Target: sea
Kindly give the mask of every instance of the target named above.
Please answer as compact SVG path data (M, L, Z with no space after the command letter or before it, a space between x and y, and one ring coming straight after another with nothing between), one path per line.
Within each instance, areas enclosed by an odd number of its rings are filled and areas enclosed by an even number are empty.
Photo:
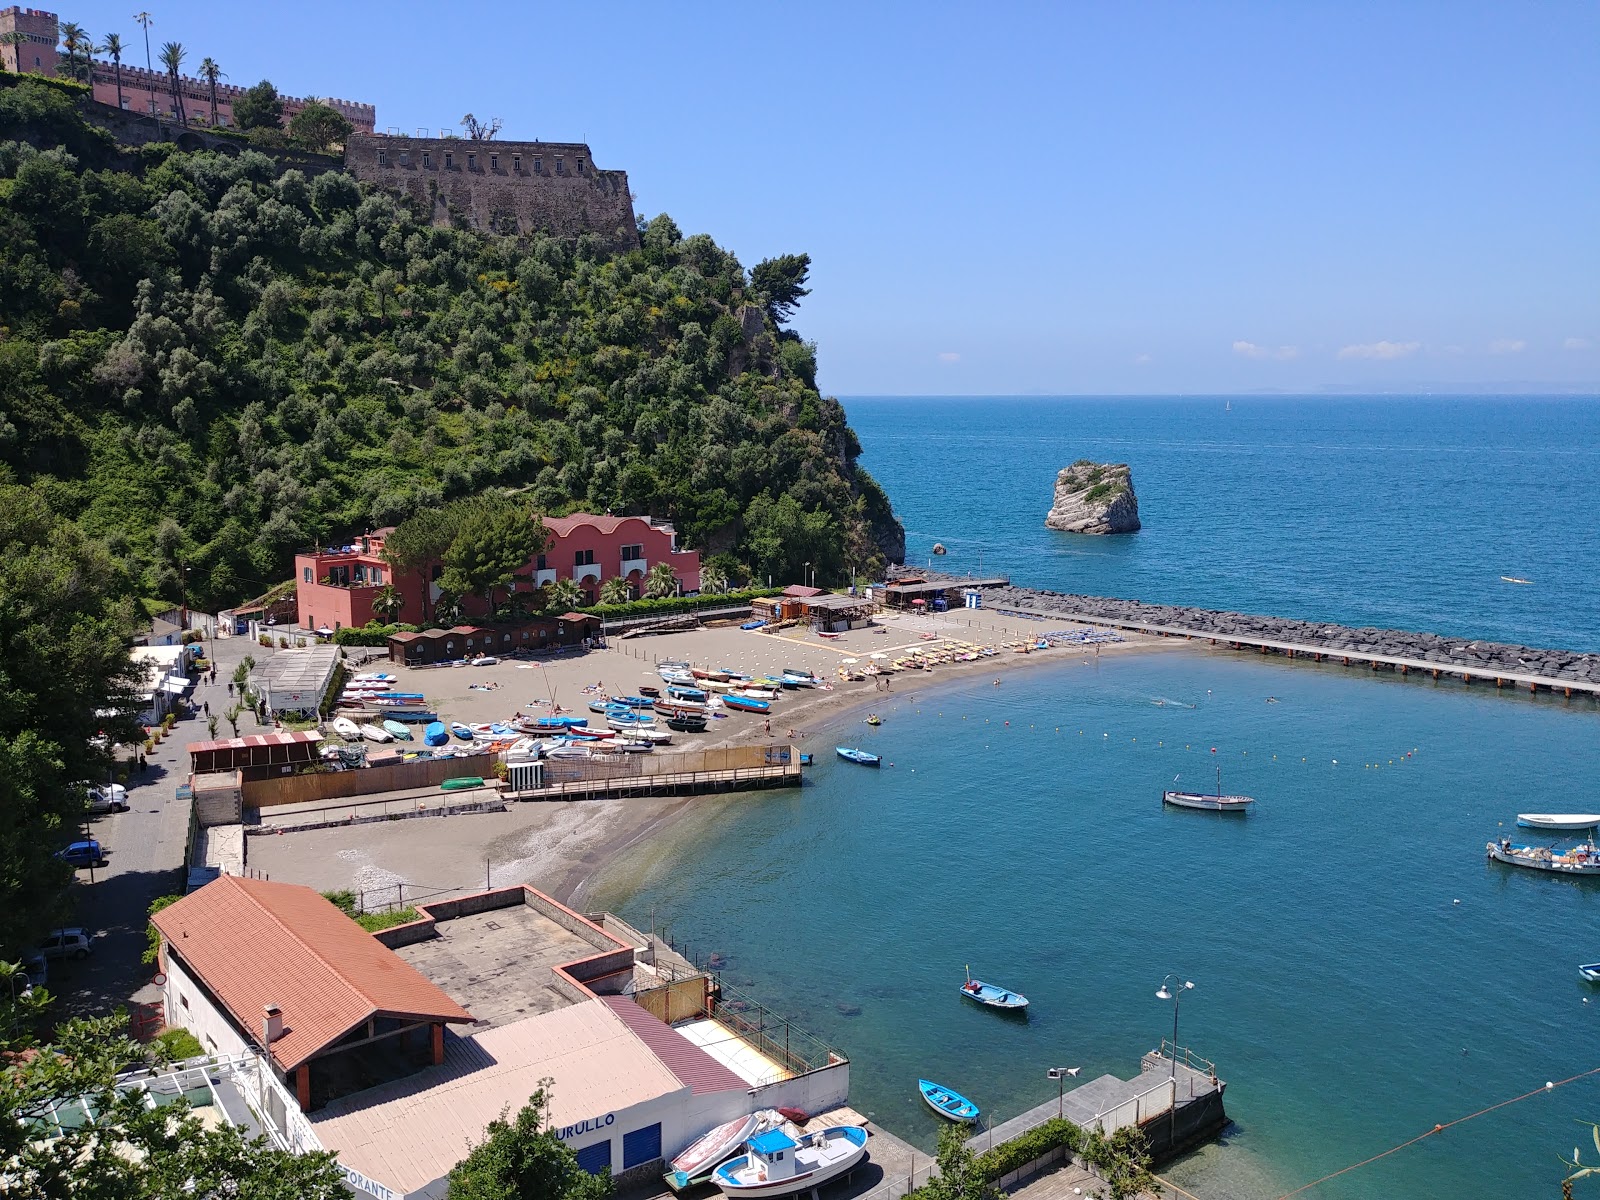
M1600 883L1550 878L1485 862L1485 841L1512 835L1517 811L1599 811L1600 705L1172 645L1150 652L1080 654L987 677L902 682L873 729L854 711L808 733L818 761L803 790L707 799L660 838L612 862L586 898L723 962L728 983L850 1056L853 1107L927 1150L938 1129L914 1091L920 1076L963 1090L998 1122L1052 1098L1051 1066L1132 1077L1142 1054L1171 1037L1217 1065L1233 1122L1222 1138L1162 1168L1168 1180L1203 1200L1305 1195L1319 1200L1556 1195L1575 1149L1591 1164L1600 1114L1600 990L1579 980L1576 965L1600 959ZM908 560L1059 590L1600 651L1600 401L1521 397L847 399L866 465L884 485L908 531ZM1078 458L1130 463L1144 529L1120 538L1091 538L1043 529L1055 471ZM1214 787L1259 798L1247 819L1162 809L1164 786ZM1029 1020L1012 1022L964 1002L956 990L968 970L1030 996ZM885 757L877 772L835 760L834 744L862 745ZM1190 982L1178 1009L1155 994L1169 975Z

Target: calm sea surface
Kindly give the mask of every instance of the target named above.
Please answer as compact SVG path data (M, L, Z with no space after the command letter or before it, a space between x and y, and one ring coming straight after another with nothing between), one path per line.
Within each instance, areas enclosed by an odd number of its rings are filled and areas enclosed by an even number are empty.
M706 800L663 841L612 865L589 899L730 960L725 978L851 1055L853 1105L926 1147L937 1130L913 1090L920 1075L959 1087L1000 1120L1049 1098L1048 1066L1132 1075L1140 1054L1171 1034L1172 1008L1153 994L1169 970L1196 981L1182 1004L1180 1040L1219 1065L1236 1125L1226 1139L1172 1166L1171 1178L1206 1199L1274 1197L1456 1118L1599 1066L1600 993L1577 980L1576 963L1600 959L1600 887L1485 864L1481 847L1520 811L1595 809L1600 716L1596 706L1179 648L1029 666L1002 676L899 689L879 730L846 715L811 737L819 762L803 791ZM1587 586L1597 561L1600 422L1578 401L1234 400L1231 413L1208 401L854 401L848 406L867 456L911 531L912 553L936 540L1022 582L1088 592L1600 649L1600 620ZM1491 1112L1307 1192L1317 1200L1556 1195L1565 1155L1600 1117L1600 1074ZM1077 456L1132 462L1146 528L1133 538L1092 541L1042 530L1054 469ZM1159 791L1173 780L1209 787L1220 764L1227 787L1259 796L1258 812L1243 820L1161 809ZM966 1005L955 992L965 966L1029 994L1033 1017L1017 1024ZM833 760L834 743L865 745L887 757L876 773ZM1498 584L1500 573L1535 579L1533 589Z

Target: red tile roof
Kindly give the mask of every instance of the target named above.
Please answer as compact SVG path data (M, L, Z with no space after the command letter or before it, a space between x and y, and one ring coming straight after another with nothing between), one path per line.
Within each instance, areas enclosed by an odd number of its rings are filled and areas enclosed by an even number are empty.
M285 1070L291 1070L375 1016L468 1023L473 1017L438 987L310 887L223 875L151 917L172 952L210 991L254 1041L260 1039L265 1005L281 1007L285 1033L271 1047L273 1059Z
M747 1091L750 1085L722 1063L625 996L607 996L599 997L656 1056L681 1083L689 1087L694 1095L731 1090Z

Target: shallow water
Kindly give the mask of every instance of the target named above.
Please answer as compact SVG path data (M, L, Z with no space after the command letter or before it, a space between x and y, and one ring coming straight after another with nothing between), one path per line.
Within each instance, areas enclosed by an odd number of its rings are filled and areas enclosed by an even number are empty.
M1132 1076L1140 1054L1171 1034L1172 1009L1153 994L1168 970L1197 982L1182 1004L1180 1041L1218 1063L1236 1126L1225 1142L1174 1166L1172 1179L1206 1197L1277 1195L1447 1121L1590 1067L1600 996L1576 978L1575 964L1600 956L1600 887L1485 864L1482 845L1521 809L1592 806L1586 772L1600 750L1600 716L1591 702L1565 703L1179 649L1042 666L990 681L953 681L897 698L876 731L850 717L813 739L819 762L802 792L750 794L680 828L678 841L622 863L596 882L591 900L730 960L726 977L850 1054L853 1105L928 1148L937 1130L913 1091L919 1074L951 1084L1001 1120L1048 1098L1053 1064ZM1553 1188L1583 1119L1600 1119L1600 1075L1497 1111L1316 1189L1317 1198L1533 1195ZM1221 764L1226 788L1257 795L1258 811L1244 819L1162 809L1158 793L1174 781L1209 789ZM955 991L969 962L974 973L1026 992L1033 1004L1023 1024L966 1005ZM886 754L881 772L831 758L834 739Z

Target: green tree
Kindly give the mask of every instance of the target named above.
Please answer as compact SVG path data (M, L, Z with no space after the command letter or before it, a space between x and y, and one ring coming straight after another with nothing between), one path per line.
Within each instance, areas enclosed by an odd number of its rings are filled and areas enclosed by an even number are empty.
M809 254L779 256L761 261L752 269L750 275L750 287L764 307L773 324L780 326L786 323L801 299L811 293L804 285L808 279L810 263Z
M233 737L237 738L239 734L239 719L244 711L242 704L235 702L224 711L223 717L229 722Z
M649 598L659 598L671 596L676 593L678 584L670 562L659 562L649 568L644 585L645 596Z
M326 152L337 146L341 148L354 128L350 121L332 107L313 100L291 119L289 126L289 134L292 140L314 151Z
M0 720L0 855L0 878L6 879L6 903L0 906L0 958L29 946L62 912L72 871L52 854L74 836L82 817L83 798L74 781L104 777L110 761L91 741L103 732L111 743L130 743L143 738L135 722L137 679L126 649L135 623L131 607L116 598L122 587L108 555L69 522L59 517L29 488L0 484Z
M234 120L238 128L245 131L260 129L276 130L282 125L283 102L273 84L267 80L263 80L248 89L233 103Z
M729 581L722 568L708 563L701 568L700 577L700 591L704 594L719 594L727 591L729 587Z
M426 507L400 523L388 534L384 543L383 556L396 573L415 573L419 579L423 601L421 619L425 622L431 619L429 613L430 572L442 559L454 536L454 528L445 513L436 507Z
M220 67L211 57L207 56L203 60L198 69L198 74L208 82L210 106L210 123L213 128L218 126L217 81L219 77L226 77L225 73L221 72Z
M546 544L545 530L537 515L525 502L486 496L451 508L450 515L456 528L449 547L443 555L441 586L459 594L482 594L491 613L494 609L495 589L511 588L516 572L524 569Z
M509 1108L488 1125L484 1139L452 1170L448 1178L447 1200L604 1200L612 1191L609 1169L598 1175L591 1175L578 1165L576 1153L548 1127L550 1080L545 1079L514 1119L508 1119Z
M112 58L113 63L118 109L122 108L124 102L121 75L121 58L125 48L119 34L110 33L105 36L101 50Z
M965 1126L945 1125L939 1131L937 1150L938 1171L918 1193L925 1200L999 1200L1001 1193L982 1168L968 1143L969 1131Z
M573 610L582 602L583 596L579 586L572 578L561 578L544 587L544 612L560 614Z
M404 606L404 596L391 584L386 584L374 594L372 605L374 615L387 624L396 621Z
M599 590L599 599L602 604L621 604L630 600L630 586L627 580L621 577L614 577L603 582Z
M167 73L170 92L173 99L174 111L180 124L188 125L188 117L181 92L180 73L187 52L180 42L169 41L163 44L158 57Z
M60 23L59 33L66 56L66 63L59 69L62 75L79 82L89 82L93 43L82 26L70 21Z
M758 574L780 583L799 582L809 562L819 579L838 576L843 551L834 518L824 510L808 511L788 492L775 499L765 491L751 503L745 515L745 546L757 566Z

